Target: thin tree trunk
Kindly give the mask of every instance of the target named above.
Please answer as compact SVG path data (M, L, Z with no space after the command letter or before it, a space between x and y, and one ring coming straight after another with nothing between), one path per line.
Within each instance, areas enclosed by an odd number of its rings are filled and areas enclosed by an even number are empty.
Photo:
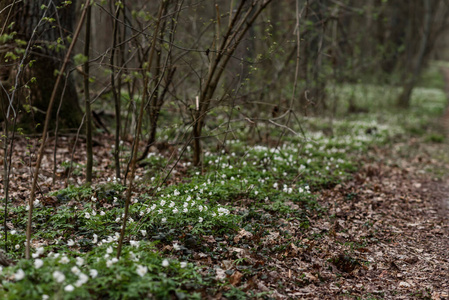
M115 58L116 44L118 28L118 19L121 11L120 5L117 5L114 21L113 37L111 53L110 61L111 71L111 87L114 99L115 113L116 128L115 129L115 144L114 155L115 167L116 179L119 180L121 175L120 168L120 138L121 116L121 111L120 98L117 92L117 88L115 85ZM120 85L118 88L120 89Z
M253 2L244 16L240 17L245 1L242 1L233 18L222 41L221 46L217 47L217 52L211 63L206 81L199 97L199 104L194 115L194 122L192 131L194 144L193 163L194 166L199 166L202 161L202 153L201 136L204 123L211 101L219 82L228 62L232 56L235 50L249 29L260 14L272 0L266 0L253 12L259 1ZM218 35L215 42L218 46Z
M86 145L87 149L86 154L87 154L86 173L86 181L89 185L92 181L93 157L92 134L92 116L90 99L89 92L90 92L89 85L89 51L90 43L91 21L91 6L89 2L87 9L86 17L85 38L84 52L85 60L83 67L84 73L84 86L86 118Z

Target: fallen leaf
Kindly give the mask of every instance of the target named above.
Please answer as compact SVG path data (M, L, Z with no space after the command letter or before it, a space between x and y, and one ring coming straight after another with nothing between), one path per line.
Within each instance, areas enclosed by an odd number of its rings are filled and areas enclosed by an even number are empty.
M243 276L243 274L238 271L236 271L231 275L229 280L232 285L235 286L239 285Z
M253 234L249 232L242 228L234 238L234 242L237 243L241 240L240 239L244 238L245 237L250 238L254 235Z
M225 281L223 280L227 277L226 276L225 270L224 270L220 268L217 268L215 269L216 273L216 277L215 275L216 280L221 281Z

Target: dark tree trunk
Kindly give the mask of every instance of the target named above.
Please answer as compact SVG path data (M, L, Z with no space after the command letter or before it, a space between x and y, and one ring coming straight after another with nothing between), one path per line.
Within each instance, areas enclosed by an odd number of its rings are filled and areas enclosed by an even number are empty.
M64 7L62 0L52 1L48 9L42 8L43 5L47 5L49 1L17 1L12 6L13 0L0 0L0 9L10 6L11 10L7 9L0 16L0 23L6 25L5 33L17 32L0 54L1 78L3 84L6 89L17 87L12 100L16 111L24 111L18 117L23 128L34 129L39 124L44 124L45 114L57 76L55 71L59 69L69 44L67 38L71 36L73 29L73 23L76 1L72 1L72 4ZM79 126L82 115L73 78L69 75L65 84L60 85L57 101L58 106L63 91L62 103L59 115L59 127L74 128ZM8 106L8 98L6 92L2 91L1 96L1 117L5 118ZM5 57L8 52L16 54L16 58ZM30 46L26 52L17 51L18 48L25 50L29 42ZM53 112L53 120L56 120L57 108ZM26 56L20 69L19 65L22 61L24 52ZM43 20L44 15L52 21ZM17 40L23 41L23 43L12 42ZM56 10L55 5L62 7ZM9 91L9 97L13 93ZM34 82L29 80L35 78Z
M305 17L306 24L308 23L306 32L302 37L303 41L301 42L303 46L300 65L300 73L305 82L305 87L300 96L300 104L306 115L309 106L314 113L321 113L327 108L326 99L326 94L325 90L326 84L323 74L324 73L322 52L324 48L326 25L328 21L328 17L326 11L327 2L325 1L311 2L306 4Z
M417 53L411 74L411 75L404 83L402 92L399 97L397 101L397 106L404 108L408 108L410 105L412 92L419 76L425 60L428 46L432 19L432 15L431 6L428 0L423 0L424 16L422 23L423 30L422 35Z

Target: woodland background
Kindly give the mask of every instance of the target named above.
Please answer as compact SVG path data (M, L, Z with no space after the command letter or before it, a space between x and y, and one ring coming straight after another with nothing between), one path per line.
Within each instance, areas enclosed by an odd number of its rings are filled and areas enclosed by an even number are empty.
M0 0L0 118L2 126L2 175L4 272L0 294L6 297L102 298L165 298L169 297L280 298L318 294L384 297L394 296L394 287L379 288L364 282L363 290L353 278L379 279L387 275L409 294L445 298L442 288L447 286L447 255L435 249L446 223L432 215L436 189L435 182L444 182L444 148L433 144L445 144L447 120L445 116L447 81L449 2L442 0L205 0L122 1ZM402 224L413 224L398 206L427 225L405 226L432 231L430 250L440 259L434 286L405 280L404 266L384 262L381 248L398 237L387 227L404 217ZM415 266L422 256L400 256L406 265ZM390 219L388 209L393 207L397 218ZM422 153L417 150L432 144ZM391 253L401 252L392 246Z

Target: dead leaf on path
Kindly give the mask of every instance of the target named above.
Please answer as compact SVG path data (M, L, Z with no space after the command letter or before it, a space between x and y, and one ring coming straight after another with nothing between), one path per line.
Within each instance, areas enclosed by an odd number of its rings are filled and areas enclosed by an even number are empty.
M223 259L222 264L225 269L225 270L229 270L233 268L234 266L234 261L230 260L224 260Z
M271 244L276 243L277 239L278 239L280 234L278 233L280 232L270 232L270 234L269 235L265 237L265 241L263 242L266 246L266 244Z
M270 291L268 287L263 284L263 282L259 281L258 283L257 281L257 286L260 290L264 292L268 292Z
M195 253L194 256L195 259L200 259L208 257L208 255L204 253L200 252L199 253Z
M250 239L251 237L252 239L253 234L249 232L242 228L234 238L234 242L237 243L241 240L239 239L241 239L245 237Z
M208 236L203 236L204 240L208 243L216 243L216 241L212 235Z
M291 243L289 248L291 249L288 251L286 251L286 255L293 256L299 255L297 254L301 252L301 249L298 247L293 243Z
M240 283L243 276L243 274L238 271L236 271L231 275L229 280L232 285L234 286L238 286Z
M256 286L257 275L252 277L248 280L247 280L241 288L244 291L253 290Z
M445 299L449 298L449 293L447 292L443 292L437 293L439 292L433 292L432 294L432 298L430 299L435 300Z
M222 268L217 268L216 270L215 268L216 274L216 280L221 281L225 281L223 280L227 277L226 276L225 270L221 269Z
M308 280L313 281L313 282L318 281L318 278L312 274L308 272L304 272L306 273L303 273L306 277Z
M248 252L248 251L242 248L233 247L228 251L231 253L236 253L238 258L246 258L251 259L251 257Z

